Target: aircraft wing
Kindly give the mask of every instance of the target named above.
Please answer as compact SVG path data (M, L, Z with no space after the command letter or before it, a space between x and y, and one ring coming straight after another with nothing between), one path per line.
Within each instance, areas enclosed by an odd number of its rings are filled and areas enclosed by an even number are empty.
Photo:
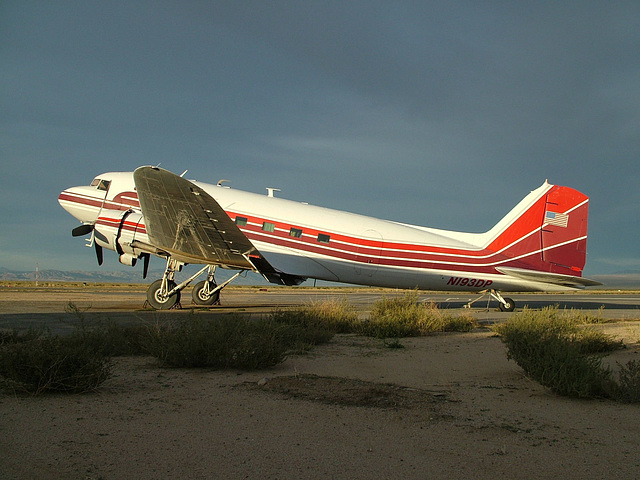
M265 261L250 241L231 219L213 197L191 182L168 171L154 167L140 167L134 171L134 180L148 236L154 247L169 254L174 258L185 263L215 264L244 269L257 270L249 256Z
M574 288L583 288L589 286L594 286L601 285L601 283L587 278L573 276L525 269L510 267L496 267L497 270L504 274L532 281L536 281L546 283Z

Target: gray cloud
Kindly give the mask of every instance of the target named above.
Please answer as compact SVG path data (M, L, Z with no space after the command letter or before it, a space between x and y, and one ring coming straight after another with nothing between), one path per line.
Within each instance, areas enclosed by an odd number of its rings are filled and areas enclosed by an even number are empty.
M640 7L632 2L563 4L555 2L518 3L436 2L225 2L54 2L7 1L0 6L0 175L3 216L14 218L10 231L0 232L1 264L14 268L32 256L59 269L60 263L86 266L94 260L67 234L73 223L56 204L57 193L65 187L89 181L96 173L158 163L179 173L187 168L199 180L233 179L232 186L260 192L267 186L283 188L282 196L386 218L444 228L478 231L487 229L543 179L577 188L592 196L588 269L597 273L611 272L619 261L637 258L640 162ZM12 239L40 233L29 245Z

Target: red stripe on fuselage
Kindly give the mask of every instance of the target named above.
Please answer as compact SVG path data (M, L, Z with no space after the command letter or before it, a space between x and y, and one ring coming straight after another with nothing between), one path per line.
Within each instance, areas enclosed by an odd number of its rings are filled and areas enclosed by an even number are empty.
M489 262L471 261L463 261L452 259L443 261L441 256L436 258L425 256L421 258L408 258L404 256L389 257L383 249L381 256L375 255L367 255L362 252L344 248L334 243L327 246L316 243L301 242L279 237L263 232L255 232L244 230L244 232L250 240L263 242L293 249L305 253L312 253L362 263L369 263L370 260L375 259L377 264L384 266L392 266L431 269L442 269L458 271L485 273L497 273L495 266L508 262L512 262L513 258L502 255L496 255ZM536 250L521 254L520 259L539 254Z
M390 266L486 273L498 273L494 266L517 260L526 259L522 267L538 265L541 269L550 270L535 256L540 253L537 236L545 210L545 196L539 199L523 215L519 217L485 248L466 249L394 242L388 242L355 237L328 231L282 223L268 219L249 216L243 213L227 212L231 219L239 215L248 219L248 225L240 228L250 240L259 241L304 252L361 263L368 263L375 259L376 263L383 266ZM139 209L136 192L126 192L116 195L112 201L108 200L102 206L102 200L93 197L67 194L63 192L59 199L86 206L124 211L133 208ZM123 230L147 234L144 224L124 221ZM110 228L120 228L120 219L100 217L97 223ZM290 227L303 230L303 236L299 238L289 236ZM329 244L322 244L317 241L318 234L330 235L331 239ZM263 222L274 223L275 232L262 231ZM585 242L584 238L563 238L564 243ZM546 249L553 249L557 245L548 245ZM576 277L581 274L577 270Z
M335 249L361 257L371 258L379 256L386 257L393 257L405 260L417 260L438 262L462 260L473 263L489 263L491 258L508 258L507 255L487 249L470 250L391 242L379 241L366 239L338 234L327 231L292 226L303 230L302 238L291 237L289 233L290 225L256 217L249 217L247 225L239 228L247 235L254 234L252 238L303 250L310 246L331 250ZM318 243L317 238L318 234L326 234L331 236L329 247ZM275 232L269 232L262 230L262 225L265 221L275 224ZM231 213L232 218L237 214ZM522 238L518 241L527 240Z
M112 201L114 204L125 205L130 206L128 207L139 209L141 204L139 204L137 192L130 191L128 192L123 192L118 194L114 197Z
M95 197L76 194L71 194L63 191L59 196L59 200L61 200L85 206L114 210L125 211L133 208L139 210L140 206L135 192L126 192L118 195L112 200L105 200L103 205L103 200ZM131 195L131 194L136 195L136 200Z
M66 192L62 192L59 196L59 200L65 201L85 206L95 207L100 208L102 205L102 200L98 199L94 197L77 195L78 194L70 194Z
M122 223L122 230L137 233L146 234L146 228L144 224L135 222L126 221ZM99 217L95 224L111 228L119 229L121 224L121 219L117 218Z

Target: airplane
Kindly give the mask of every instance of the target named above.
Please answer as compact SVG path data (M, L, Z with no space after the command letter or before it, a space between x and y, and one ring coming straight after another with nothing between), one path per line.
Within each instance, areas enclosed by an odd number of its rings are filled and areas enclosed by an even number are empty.
M495 299L501 311L514 311L514 300L502 296L502 292L575 290L600 284L581 276L586 260L588 197L575 189L544 183L530 193L492 228L484 233L456 232L407 224L321 207L276 197L272 188L264 195L232 189L222 180L216 184L191 181L159 167L143 166L132 172L112 172L99 175L89 185L69 188L59 194L59 205L82 223L71 231L73 236L89 236L87 246L95 247L98 263L102 265L104 248L116 251L122 264L134 266L139 259L143 261L143 278L147 277L150 255L165 258L166 266L163 276L149 285L147 301L154 309L167 309L180 306L181 291L200 275L207 275L193 287L192 298L196 305L218 304L220 291L245 271L257 272L270 282L281 285L298 285L308 279L392 288L446 291L471 291ZM174 274L187 264L204 265L196 274L177 285ZM216 267L236 270L235 275L220 285L215 280Z

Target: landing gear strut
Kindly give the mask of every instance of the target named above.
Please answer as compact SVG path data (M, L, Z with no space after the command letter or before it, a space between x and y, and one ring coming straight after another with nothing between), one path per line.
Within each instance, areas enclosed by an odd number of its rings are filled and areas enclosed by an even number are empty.
M497 290L492 289L482 292L481 296L470 302L463 307L467 308L471 308L472 304L486 297L487 295L499 302L499 309L504 312L512 312L515 308L515 303L512 298L507 298L503 297ZM488 301L487 304L488 307Z
M193 289L193 302L197 305L208 305L219 304L220 291L232 281L246 271L244 269L238 272L228 280L217 286L214 277L216 265L206 265L194 275L177 285L174 279L176 270L183 264L169 257L167 260L167 265L164 273L162 279L157 280L151 284L147 292L147 301L152 308L165 310L173 307L179 304L182 290L186 287L196 278L207 270L207 279L196 284Z
M176 284L174 280L176 268L178 268L178 262L168 257L166 267L162 278L153 282L148 289L147 294L147 300L153 309L170 309L179 303L181 295L180 290L176 290Z
M218 289L214 278L215 266L209 266L207 274L207 279L199 282L193 286L192 295L193 302L197 305L210 305L219 304L220 293L220 289Z

